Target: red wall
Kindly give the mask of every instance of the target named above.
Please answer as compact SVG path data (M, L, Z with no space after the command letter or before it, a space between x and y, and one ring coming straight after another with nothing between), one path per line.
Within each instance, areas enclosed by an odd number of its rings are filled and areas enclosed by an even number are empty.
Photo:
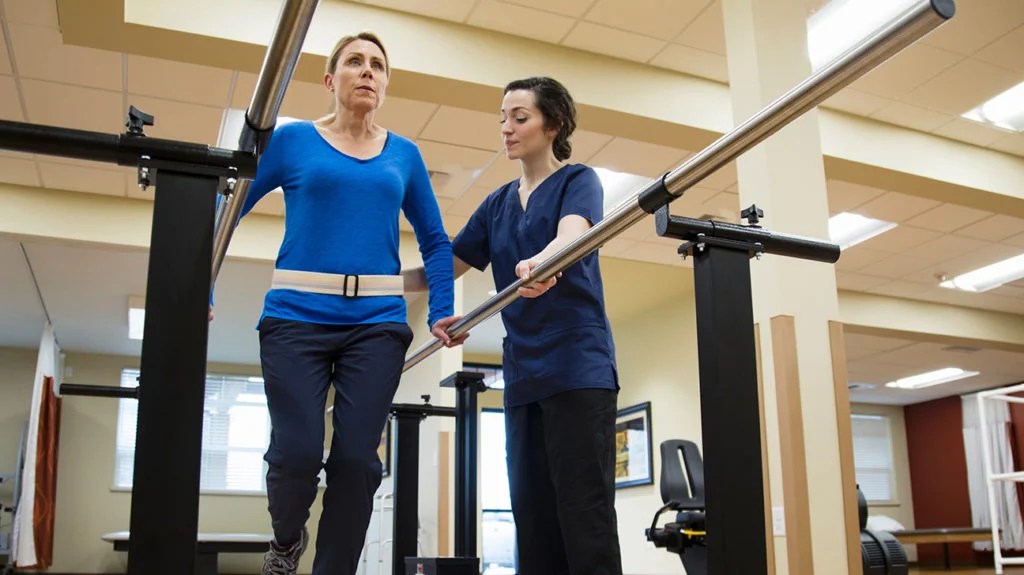
M971 517L962 430L962 401L959 395L904 407L915 520L915 528L971 527ZM918 562L922 564L941 564L943 560L942 545L918 545ZM975 556L970 543L950 544L950 555L953 562L975 563Z

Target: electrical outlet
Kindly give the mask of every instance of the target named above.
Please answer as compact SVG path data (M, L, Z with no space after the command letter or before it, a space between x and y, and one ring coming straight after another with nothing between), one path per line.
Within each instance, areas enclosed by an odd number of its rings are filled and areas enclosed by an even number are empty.
M772 520L773 536L785 536L785 520L784 507L780 506L774 506L772 509Z

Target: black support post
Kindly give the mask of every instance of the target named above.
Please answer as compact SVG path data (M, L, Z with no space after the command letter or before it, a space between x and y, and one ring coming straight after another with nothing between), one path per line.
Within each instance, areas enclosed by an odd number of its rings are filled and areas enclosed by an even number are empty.
M477 471L478 463L478 442L479 424L477 395L487 389L483 382L484 373L459 371L442 381L440 387L453 387L457 390L456 409L456 433L455 437L456 449L455 465L456 471L455 496L455 548L454 553L456 557L477 557L478 491Z
M392 570L394 575L403 575L405 558L417 556L418 505L419 428L424 414L400 409L392 410L396 423L396 445L394 479L392 560Z
M165 168L161 170L155 196L146 299L146 318L142 350L137 432L132 497L128 567L128 575L193 575L196 555L202 429L208 329L208 308L217 176L199 175Z

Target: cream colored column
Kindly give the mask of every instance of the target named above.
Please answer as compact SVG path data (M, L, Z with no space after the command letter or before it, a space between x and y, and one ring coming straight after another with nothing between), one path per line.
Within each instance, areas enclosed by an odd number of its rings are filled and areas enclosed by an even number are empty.
M838 421L828 322L839 318L833 266L771 256L751 263L755 321L759 328L770 495L774 513L785 515L785 533L775 534L776 573L798 575L850 573L838 425L849 426L849 421ZM805 0L722 0L733 113L738 124L811 74L806 42L807 9ZM738 160L740 208L755 204L766 212L762 225L772 230L827 239L828 207L817 112L811 112Z

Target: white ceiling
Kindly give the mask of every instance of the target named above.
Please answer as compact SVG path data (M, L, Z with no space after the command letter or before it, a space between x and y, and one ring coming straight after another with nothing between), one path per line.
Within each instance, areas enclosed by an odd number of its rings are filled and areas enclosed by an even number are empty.
M119 131L129 102L157 116L157 125L147 130L150 135L216 144L226 108L245 108L256 80L252 74L66 45L61 40L54 0L0 0L0 118L109 132ZM1024 78L1024 0L959 0L957 17L946 27L901 54L828 102L833 108L1024 157L1024 137L959 119L960 113ZM828 182L830 212L853 211L898 222L899 228L847 251L837 266L837 283L842 289L1024 314L1024 286L1019 282L981 295L938 289L936 275L953 275L1024 251L1024 219L832 180ZM531 37L539 40L658 66L723 82L727 80L720 3L716 0L447 0L443 2L376 0L367 3ZM35 242L24 245L60 338L68 349L134 355L140 346L124 337L127 295L143 293L146 254ZM493 114L391 97L376 118L382 125L415 139L435 177L436 193L449 231L456 232L487 193L518 175L517 165L501 157ZM94 163L0 151L0 182L151 200L152 194L138 191L133 170ZM223 270L217 290L234 294L220 302L211 333L211 359L252 364L255 353L255 319L269 275L269 265L233 262ZM0 285L0 346L35 347L44 317L18 241L0 237L0 266L12 271ZM650 144L582 128L574 138L574 160L651 178L678 164L693 151ZM673 213L734 220L739 207L736 171L731 165L687 192L673 207ZM656 237L649 220L629 230L602 248L603 256L681 267L674 242ZM326 110L322 86L295 81L289 88L280 114L300 118L316 118ZM500 322L476 329L467 350L492 353L501 333ZM866 335L848 338L852 382L862 359L860 349L881 345ZM255 211L283 215L282 197L270 194ZM489 274L467 279L467 293L486 294ZM886 373L871 373L879 383L905 375L885 356ZM911 342L884 352L916 358L916 344ZM893 401L886 390L872 392L878 401ZM944 359L942 349L925 348Z

